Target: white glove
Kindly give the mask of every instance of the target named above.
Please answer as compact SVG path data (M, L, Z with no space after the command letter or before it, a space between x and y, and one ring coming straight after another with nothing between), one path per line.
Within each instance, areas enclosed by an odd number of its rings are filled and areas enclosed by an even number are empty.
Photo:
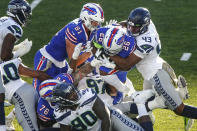
M100 67L102 63L102 61L94 57L92 61L90 63L91 66L94 67Z
M72 59L77 60L80 54L82 49L83 49L82 44L83 43L80 43L76 45L74 49L73 56L72 54Z
M114 24L117 24L117 20L113 19L112 19L108 21L106 21L106 26L110 26Z
M85 52L92 52L90 51L94 48L91 46L91 41L88 41L86 44L84 51Z
M28 53L31 49L32 45L32 41L30 41L26 38L24 41L19 44L15 46L14 45L13 54L13 58L20 57Z
M101 65L106 67L109 68L114 69L116 66L114 62L112 61L111 63L109 59L111 58L104 56L106 55L102 55L103 58L99 57L99 58L102 62Z

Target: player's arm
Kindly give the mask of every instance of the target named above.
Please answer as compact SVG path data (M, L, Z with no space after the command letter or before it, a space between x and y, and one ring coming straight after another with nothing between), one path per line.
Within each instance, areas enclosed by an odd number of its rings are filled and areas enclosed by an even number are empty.
M13 59L12 49L13 51L14 44L16 40L15 36L9 33L5 36L5 37L3 41L3 42L1 50L1 60L6 61L11 59L12 57Z
M72 43L72 42L67 39L66 40L67 46L66 51L67 49L67 54L70 61L69 60L69 64L70 68L72 68L74 72L76 70L77 66L81 65L83 63L89 58L90 54L89 52L84 53L76 58L71 57L73 56L73 54L74 50L76 46L76 45Z
M20 64L18 68L18 71L20 75L33 78L37 78L42 81L49 79L53 78L51 77L46 73L42 71L40 71L34 70L28 67L23 65L24 64Z
M109 109L108 108L98 96L94 104L92 109L93 109L94 112L101 121L102 121L101 126L101 130L104 131L110 131L111 124L110 113Z
M88 63L79 68L79 70L75 71L77 72L72 73L72 75L74 79L74 85L77 86L80 80L87 76L87 74L91 73L94 68L95 67L92 67L90 63Z
M117 55L109 57L112 58L110 59L114 61L117 66L116 65L116 69L121 70L127 71L141 60L143 58L141 58L137 56L133 53L131 53L128 57L124 58L121 57Z
M60 124L60 131L71 131L71 126L65 125Z
M127 20L126 20L119 22L120 25L126 28L127 26Z

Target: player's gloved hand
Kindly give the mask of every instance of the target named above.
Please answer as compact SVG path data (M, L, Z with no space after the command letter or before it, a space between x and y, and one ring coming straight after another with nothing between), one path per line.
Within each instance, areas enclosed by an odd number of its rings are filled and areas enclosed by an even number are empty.
M91 45L91 41L88 41L86 44L85 49L84 47L84 52L91 52L93 48Z
M75 46L74 51L72 57L72 59L77 60L83 48L82 45L82 43L79 43Z
M16 47L14 47L13 56L13 58L20 57L28 53L31 49L32 45L32 41L30 41L26 38L25 40L20 43L21 44L16 45Z
M113 99L113 105L115 105L119 103L123 100L123 93L118 91L117 92L117 96L111 96Z
M112 61L110 61L110 58L105 56L104 53L102 56L98 58L98 59L102 61L101 65L104 66L108 68L114 69L116 66L116 64Z
M117 20L113 19L112 19L108 21L106 21L106 26L110 26L118 23Z

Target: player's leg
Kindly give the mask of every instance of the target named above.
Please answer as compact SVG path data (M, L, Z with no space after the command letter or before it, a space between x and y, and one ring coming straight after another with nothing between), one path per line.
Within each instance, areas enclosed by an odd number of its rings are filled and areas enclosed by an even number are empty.
M42 70L46 71L49 67L47 66L50 65L49 60L48 62L47 58L44 57L40 52L41 51L37 51L36 55L35 53L34 62L34 69L37 70L41 70L44 71ZM35 89L39 92L38 88L39 90L39 86L41 82L41 81L36 78L34 78L33 81L33 83L32 83Z
M197 108L192 106L186 105L183 104L181 99L179 95L176 91L169 75L165 70L160 70L154 75L153 79L151 79L153 83L155 91L161 96L162 96L163 100L165 101L165 105L170 109L174 111L177 115L179 115L194 119L197 119Z
M24 131L37 131L38 129L36 114L35 106L38 100L38 96L36 91L33 87L33 86L26 83L18 89L16 91L13 96L11 100L12 104L16 105L15 106L16 117L18 122L22 127Z
M5 131L6 130L5 121L5 116L4 105L5 93L4 95L5 91L5 88L3 86L2 79L0 79L0 129L1 131ZM1 72L0 74L1 76Z
M115 109L111 109L110 111L111 115L112 129L114 131L142 131L146 130L144 129L143 128L140 124L133 120L129 118L125 115L119 110ZM144 128L149 129L146 131L152 131L151 128L152 130L152 126L151 121L147 122L143 122L142 125L144 126L148 125L149 126Z

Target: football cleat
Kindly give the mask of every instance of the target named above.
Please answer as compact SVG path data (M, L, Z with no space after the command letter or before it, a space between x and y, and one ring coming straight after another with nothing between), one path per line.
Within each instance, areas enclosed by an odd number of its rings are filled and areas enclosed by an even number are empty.
M184 118L185 124L185 131L189 131L191 129L194 122L194 119L186 118Z
M177 89L181 98L185 100L189 98L189 92L187 88L187 83L185 79L182 75L180 75L178 76L178 80L177 84L178 88Z
M15 131L15 128L13 123L13 119L11 118L6 117L6 131Z

